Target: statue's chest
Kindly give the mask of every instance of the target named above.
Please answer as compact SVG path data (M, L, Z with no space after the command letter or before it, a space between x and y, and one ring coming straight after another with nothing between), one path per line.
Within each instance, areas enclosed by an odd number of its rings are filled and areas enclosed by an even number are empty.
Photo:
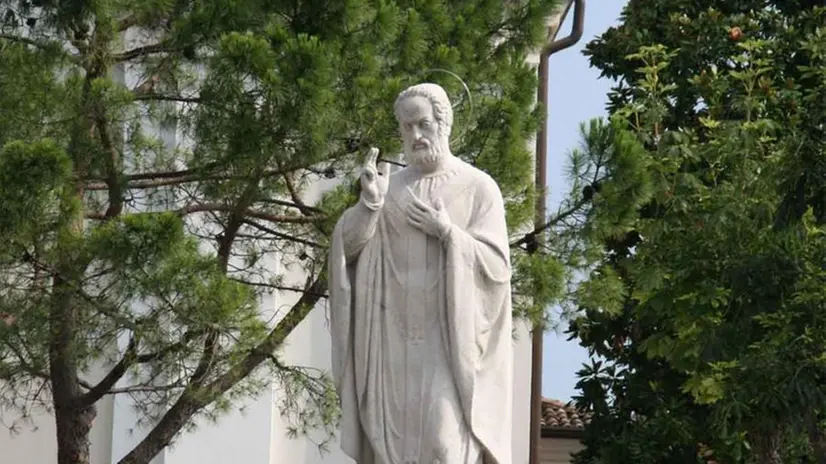
M470 219L471 208L466 200L468 196L466 183L455 177L416 178L399 176L390 183L385 210L395 229L400 232L409 233L411 228L407 221L411 204L418 199L433 208L439 200L443 203L453 223L463 229L467 227Z

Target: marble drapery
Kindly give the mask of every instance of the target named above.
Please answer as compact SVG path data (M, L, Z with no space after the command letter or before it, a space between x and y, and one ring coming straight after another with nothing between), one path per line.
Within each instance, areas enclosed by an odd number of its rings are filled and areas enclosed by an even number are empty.
M392 174L384 206L374 210L361 201L343 215L335 229L330 254L330 315L333 344L333 375L342 405L342 449L360 464L477 464L483 459L490 464L511 464L511 425L512 349L509 252L503 198L495 182L485 173L452 156L439 171L424 174L411 166ZM405 210L414 195L430 205L441 199L454 225L440 242L407 224Z

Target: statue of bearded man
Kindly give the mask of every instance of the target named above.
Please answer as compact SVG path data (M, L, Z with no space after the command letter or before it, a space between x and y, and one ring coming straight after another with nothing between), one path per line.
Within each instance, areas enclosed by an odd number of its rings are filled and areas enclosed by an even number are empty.
M395 112L400 128L408 166L391 174L388 164L377 167L378 150L372 148L361 174L361 197L357 204L345 212L335 228L330 257L330 313L333 344L333 373L342 408L341 448L360 464L511 464L512 349L509 248L502 194L493 178L451 154L448 143L454 114L446 92L436 84L420 84L401 92L395 104Z

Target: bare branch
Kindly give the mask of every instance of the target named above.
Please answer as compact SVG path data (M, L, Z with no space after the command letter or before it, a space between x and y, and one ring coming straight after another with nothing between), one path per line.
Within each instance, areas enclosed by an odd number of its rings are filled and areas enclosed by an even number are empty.
M119 215L123 209L123 186L119 177L120 159L120 155L113 141L108 122L102 113L102 108L95 108L93 117L100 141L103 148L106 153L105 163L107 175L106 183L108 192L108 199L109 205L103 216L108 219Z
M321 244L308 240L296 237L286 234L279 232L250 220L245 220L244 223L263 232L284 240L299 243L315 248L324 248Z
M140 190L145 189L156 188L166 186L173 186L193 182L208 180L208 178L192 176L192 177L181 178L161 179L146 181L139 181L131 182L126 184L126 189L129 190L135 189ZM102 182L95 182L93 183L87 184L87 190L92 191L98 191L107 190L108 188L107 184Z
M163 391L167 391L179 389L183 389L185 386L182 381L170 384L162 385L139 385L112 389L107 392L107 395L129 394L138 393L154 393Z
M319 215L306 217L282 215L279 215L257 210L247 209L242 212L243 216L275 223L304 224L310 224L319 222L326 219L324 215ZM233 213L233 206L208 203L204 204L198 204L187 206L174 212L182 216L202 212L222 212ZM105 213L89 211L85 213L85 218L92 220L104 220L108 218ZM136 214L155 214L153 213L133 213Z
M217 167L218 163L211 163L196 169L191 169L172 171L162 171L152 172L133 174L126 176L128 181L146 180L150 180L162 178L176 178L197 175L201 176L208 174L208 171Z
M581 210L581 208L587 204L590 200L580 200L567 209L558 213L546 223L536 228L510 244L511 247L517 247L521 245L526 244L534 240L537 235L552 227Z
M243 211L243 216L254 218L276 223L282 223L305 224L321 221L327 219L321 215L306 217L291 216L281 215L277 215L261 211L247 209ZM210 203L193 205L183 208L177 214L185 215L200 212L227 212L231 213L235 210L233 206Z
M63 50L57 43L53 44L47 42L43 42L33 39L16 35L0 33L0 40L3 40L25 44L41 50L48 51L61 50L65 57L75 62L79 62L79 57Z
M129 368L137 364L148 363L163 358L175 352L183 349L194 339L203 334L202 330L185 332L181 340L177 342L150 353L138 354L138 339L133 335L130 339L126 349L119 362L114 366L110 370L99 383L93 386L86 384L87 392L77 400L83 405L90 405L96 403L102 396L120 393L125 393L127 389L113 389L117 382L125 375Z
M120 20L117 25L116 30L119 32L127 31L126 30L137 25L139 19L137 14L132 14Z
M148 92L135 92L133 96L133 101L168 101L197 104L205 102L201 97L189 97L178 95L166 95Z
M165 357L186 347L191 341L204 334L203 330L186 331L182 338L182 340L162 348L155 352L140 354L135 357L135 362L139 364L151 362Z
M292 200L297 205L300 212L306 216L311 216L313 210L304 203L298 191L292 182L291 173L284 171L283 178ZM318 231L326 235L326 233L320 225L316 223L315 226ZM281 168L280 164L278 167Z
M106 219L105 213L97 212L86 212L84 213L84 217L85 219L94 220L101 220L101 221Z
M180 50L182 47L175 47L165 43L158 43L139 47L117 54L113 54L112 59L116 62L128 61L153 54L168 53L173 53Z
M295 187L289 174L285 172L283 176L286 186L290 194L291 198L301 212L306 215L310 215L311 212L305 203L304 203Z
M125 189L143 189L182 184L193 182L247 179L248 176L214 172L209 172L218 165L214 163L203 168L174 171L162 171L136 174L126 176L127 181ZM104 190L108 188L105 179L88 179L86 183L86 190L93 191ZM277 176L288 172L307 168L307 166L294 166L285 170L277 169L266 170L262 173L261 178Z
M85 393L78 398L80 404L86 406L92 405L109 392L135 362L138 342L134 335L130 339L124 354L118 363L108 372L104 378Z
M283 200L275 199L261 199L256 201L258 203L265 203L278 205L298 209L302 211L306 211L308 213L324 213L321 209L306 205L302 202L300 204Z
M42 49L46 49L47 45L44 44L29 38L8 34L0 33L0 39L30 45Z
M301 293L306 293L308 290L304 288L295 287L272 284L264 282L254 282L238 278L233 277L229 277L229 279L243 284L252 286L265 288L278 291L285 291ZM326 298L329 296L325 293L314 295L320 298Z

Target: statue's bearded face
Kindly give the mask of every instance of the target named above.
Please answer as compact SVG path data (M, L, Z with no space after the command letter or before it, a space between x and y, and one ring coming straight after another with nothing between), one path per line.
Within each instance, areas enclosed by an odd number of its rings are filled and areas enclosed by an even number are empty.
M403 142L404 154L407 161L415 165L425 165L437 163L449 150L447 137L441 123L436 118L431 103L426 97L414 96L401 100L397 115Z

